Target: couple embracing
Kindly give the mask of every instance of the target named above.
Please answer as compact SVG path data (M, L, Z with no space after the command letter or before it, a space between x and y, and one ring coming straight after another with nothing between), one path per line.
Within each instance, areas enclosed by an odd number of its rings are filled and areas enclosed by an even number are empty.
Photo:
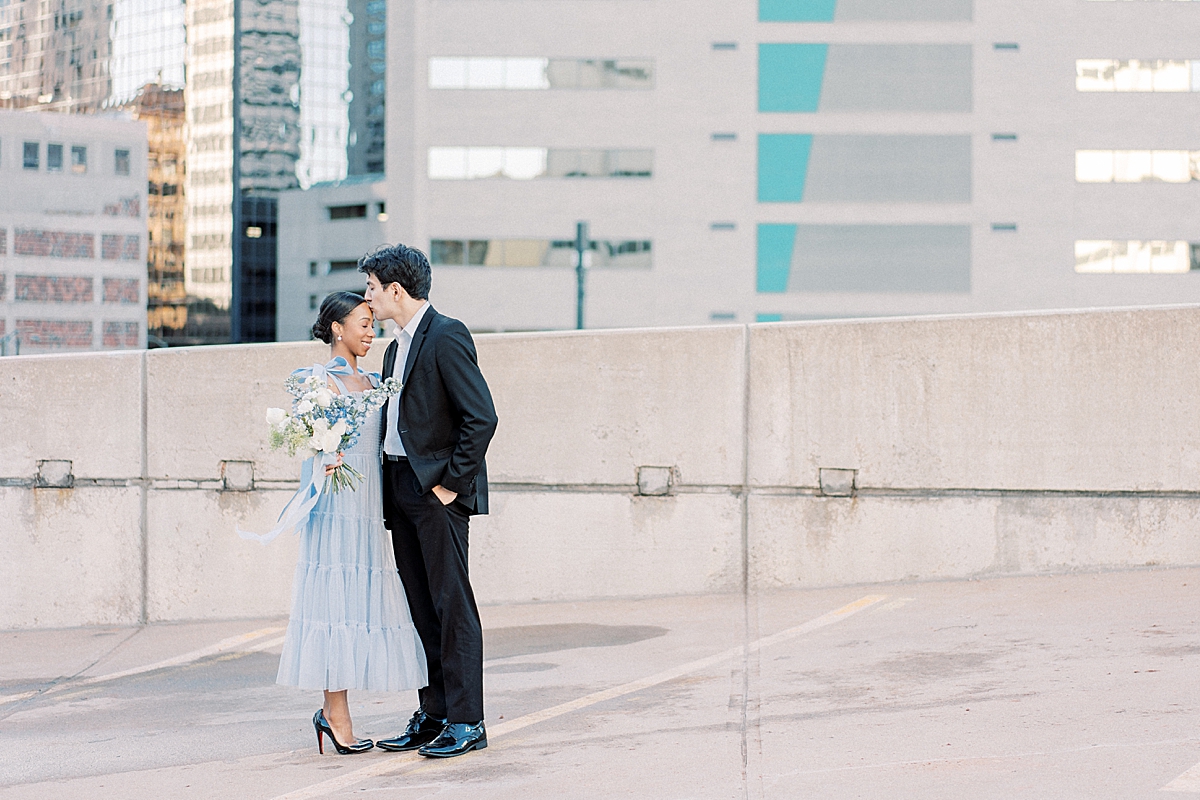
M482 626L468 575L468 528L471 515L488 513L485 453L498 423L491 395L477 364L473 341L463 323L437 313L428 302L432 269L421 251L400 244L383 247L359 260L368 285L363 297L346 291L329 295L322 304L313 334L331 345L331 362L295 373L324 375L333 394L368 392L380 385L380 376L363 372L356 364L373 342L375 318L395 324L395 341L386 349L382 377L400 379L404 386L363 423L357 440L326 468L327 475L344 462L364 476L356 488L321 493L300 527L300 556L295 575L292 610L276 682L324 691L325 702L313 719L320 750L327 735L341 754L364 752L375 746L390 751L416 750L427 757L452 757L486 747L482 689ZM402 733L376 742L355 737L347 699L348 689L375 691L419 690L419 706Z

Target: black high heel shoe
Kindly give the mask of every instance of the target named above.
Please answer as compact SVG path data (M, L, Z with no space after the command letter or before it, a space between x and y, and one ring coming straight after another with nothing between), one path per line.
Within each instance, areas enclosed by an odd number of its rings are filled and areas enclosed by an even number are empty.
M338 753L343 755L366 752L374 747L374 741L367 739L359 739L348 745L341 744L337 739L323 714L323 709L319 709L314 715L313 722L318 741L319 753L323 754L323 734L328 735L332 741Z

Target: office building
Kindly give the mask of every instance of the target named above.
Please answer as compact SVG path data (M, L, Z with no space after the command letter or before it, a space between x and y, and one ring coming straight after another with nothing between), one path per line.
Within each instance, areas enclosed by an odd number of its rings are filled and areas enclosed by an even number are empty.
M271 341L275 336L278 193L383 171L386 76L386 4L384 0L275 0L242 3L236 27L231 3L226 0L197 0L189 5L189 125L187 292L230 310L230 338L235 341Z
M147 136L145 123L121 118L68 114L33 114L0 109L0 239L0 340L5 354L80 350L141 348L146 346Z
M1200 242L1200 144L1197 139L1200 3L1171 0L770 0L733 2L591 0L550 4L501 0L449 3L419 0L393 7L389 35L386 180L355 200L340 195L304 214L281 214L281 248L301 229L314 249L288 256L280 284L296 282L280 315L307 315L309 298L333 286L335 271L310 275L311 263L348 262L368 248L339 232L354 222L332 215L337 205L387 203L386 238L422 245L434 262L434 302L482 331L574 327L576 290L572 248L576 221L591 223L584 322L599 327L1200 302L1193 243Z
M219 335L219 330L206 337L203 328L205 320L201 302L189 299L185 288L186 268L185 258L186 216L184 187L187 147L183 90L166 88L156 84L147 84L125 108L148 127L148 241L147 248L148 306L147 310L148 340L155 346L197 344Z
M222 339L219 318L214 332L206 300L186 297L184 252L185 228L183 177L186 172L185 119L183 105L186 42L184 4L178 0L118 0L105 4L60 5L26 0L0 5L0 107L36 111L81 114L116 114L147 122L150 203L145 215L149 226L146 253L148 339L152 345L200 343Z

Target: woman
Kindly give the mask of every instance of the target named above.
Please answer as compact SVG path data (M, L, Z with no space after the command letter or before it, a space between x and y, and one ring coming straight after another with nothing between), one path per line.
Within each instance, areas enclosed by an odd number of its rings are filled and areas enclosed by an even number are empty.
M324 690L324 705L313 717L319 749L323 754L323 734L331 738L339 754L365 752L374 746L373 741L355 737L347 699L347 690L396 691L419 689L427 684L427 664L395 566L392 541L383 525L381 491L381 411L369 415L355 443L325 470L328 476L343 460L365 476L357 488L322 493L302 529L299 558L294 579L292 609L277 678L279 684ZM338 291L324 298L312 335L331 345L331 361L323 367L314 364L312 374L326 374L331 392L356 393L378 386L378 375L363 373L356 361L367 354L374 337L372 312L359 295Z

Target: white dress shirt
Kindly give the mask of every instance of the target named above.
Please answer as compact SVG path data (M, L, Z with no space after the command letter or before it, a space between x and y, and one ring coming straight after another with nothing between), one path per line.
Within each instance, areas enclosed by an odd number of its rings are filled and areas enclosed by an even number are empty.
M397 352L391 375L385 377L403 378L404 369L415 333L423 317L430 306L426 300L404 328L395 327L395 336L397 344ZM385 454L399 456L407 456L399 434L398 417L400 402L400 393L392 398L387 407L387 426L383 449Z

